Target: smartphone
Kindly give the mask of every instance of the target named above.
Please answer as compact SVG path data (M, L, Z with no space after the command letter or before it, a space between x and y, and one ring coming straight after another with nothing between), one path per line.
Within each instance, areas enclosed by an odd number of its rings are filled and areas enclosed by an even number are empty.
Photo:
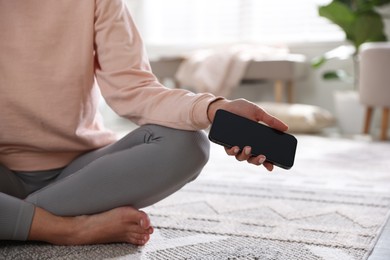
M209 133L209 139L213 142L224 146L230 148L237 145L241 150L246 146L250 146L252 149L252 156L264 155L266 156L266 160L275 165L284 169L290 169L294 163L297 144L297 140L293 135L273 129L265 125L221 109L217 111Z

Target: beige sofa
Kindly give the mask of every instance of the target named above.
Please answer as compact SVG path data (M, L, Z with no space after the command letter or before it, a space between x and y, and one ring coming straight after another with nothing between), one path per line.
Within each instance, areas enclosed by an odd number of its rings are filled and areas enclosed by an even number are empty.
M303 79L308 75L309 65L304 55L296 54L288 54L281 58L269 58L260 60L251 60L246 69L243 80L247 80L256 81L256 80L263 81L265 80L274 82L274 96L276 102L281 102L285 100L289 103L293 103L294 97L294 87L296 82ZM157 59L153 59L150 61L153 72L158 77L161 82L168 78L175 82L175 87L178 88L182 87L175 77L177 71L184 58L179 56L177 57L164 57Z

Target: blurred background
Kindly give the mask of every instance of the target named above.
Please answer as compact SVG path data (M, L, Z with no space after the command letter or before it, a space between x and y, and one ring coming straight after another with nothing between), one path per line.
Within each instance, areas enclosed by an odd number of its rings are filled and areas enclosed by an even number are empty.
M304 58L304 67L301 62L292 64L292 69L298 71L300 75L293 79L293 87L290 92L291 100L286 99L281 102L312 105L328 111L337 119L337 129L348 134L348 130L340 130L340 117L338 110L345 110L336 104L336 97L338 91L357 91L356 83L353 79L357 75L352 52L348 47L354 48L354 43L348 39L345 31L336 23L324 14L320 15L320 7L330 5L336 2L348 4L355 1L303 0L294 1L282 0L163 0L126 0L126 4L132 15L144 40L149 57L152 63L152 69L158 75L162 61L181 59L193 51L202 49L241 44L281 49L290 54L296 54ZM228 94L232 98L241 97L246 98L254 102L276 102L275 97L275 80L244 80ZM377 2L373 9L380 15L383 22L383 31L386 36L390 34L390 8L385 1L357 1L358 2ZM348 115L358 119L357 125L362 125L363 116L363 107L353 109ZM172 77L160 78L167 87L176 87L175 71ZM320 59L327 59L333 55L335 57L315 68L313 64ZM335 70L345 72L345 77L339 73L329 73ZM336 12L333 16L345 17L345 14ZM183 84L178 87L186 88L197 91L190 87ZM326 53L337 48L335 53ZM382 39L374 41L387 41L387 39ZM271 54L267 59L273 59ZM279 70L277 65L273 70ZM163 68L168 66L162 63ZM357 132L362 131L360 126ZM353 106L348 103L348 107Z

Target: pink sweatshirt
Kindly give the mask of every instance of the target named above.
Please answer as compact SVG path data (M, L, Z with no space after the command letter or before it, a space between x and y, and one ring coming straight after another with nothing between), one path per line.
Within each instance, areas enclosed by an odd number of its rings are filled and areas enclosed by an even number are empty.
M76 157L84 152L104 146L116 141L115 134L103 127L98 110L99 88L107 103L120 115L140 125L150 123L158 124L176 128L191 130L206 128L210 123L207 117L207 106L217 98L210 94L195 94L186 90L168 89L161 85L151 71L141 38L122 0L0 0L0 163L13 170L24 171L42 170L63 167Z

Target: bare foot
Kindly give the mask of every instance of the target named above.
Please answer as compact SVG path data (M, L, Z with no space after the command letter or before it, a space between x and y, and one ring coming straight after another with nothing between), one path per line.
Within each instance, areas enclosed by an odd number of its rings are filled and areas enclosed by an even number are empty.
M113 242L126 242L138 245L143 245L147 243L153 231L148 216L143 212L130 207L123 207L121 208L117 208L97 215L76 217L76 219L80 221L77 244L108 243Z
M120 207L109 211L98 214L73 217L59 217L51 214L43 209L37 208L34 217L28 240L38 240L61 245L79 245L104 243L123 242L139 245L143 245L148 242L153 231L150 221L146 213L130 207Z

